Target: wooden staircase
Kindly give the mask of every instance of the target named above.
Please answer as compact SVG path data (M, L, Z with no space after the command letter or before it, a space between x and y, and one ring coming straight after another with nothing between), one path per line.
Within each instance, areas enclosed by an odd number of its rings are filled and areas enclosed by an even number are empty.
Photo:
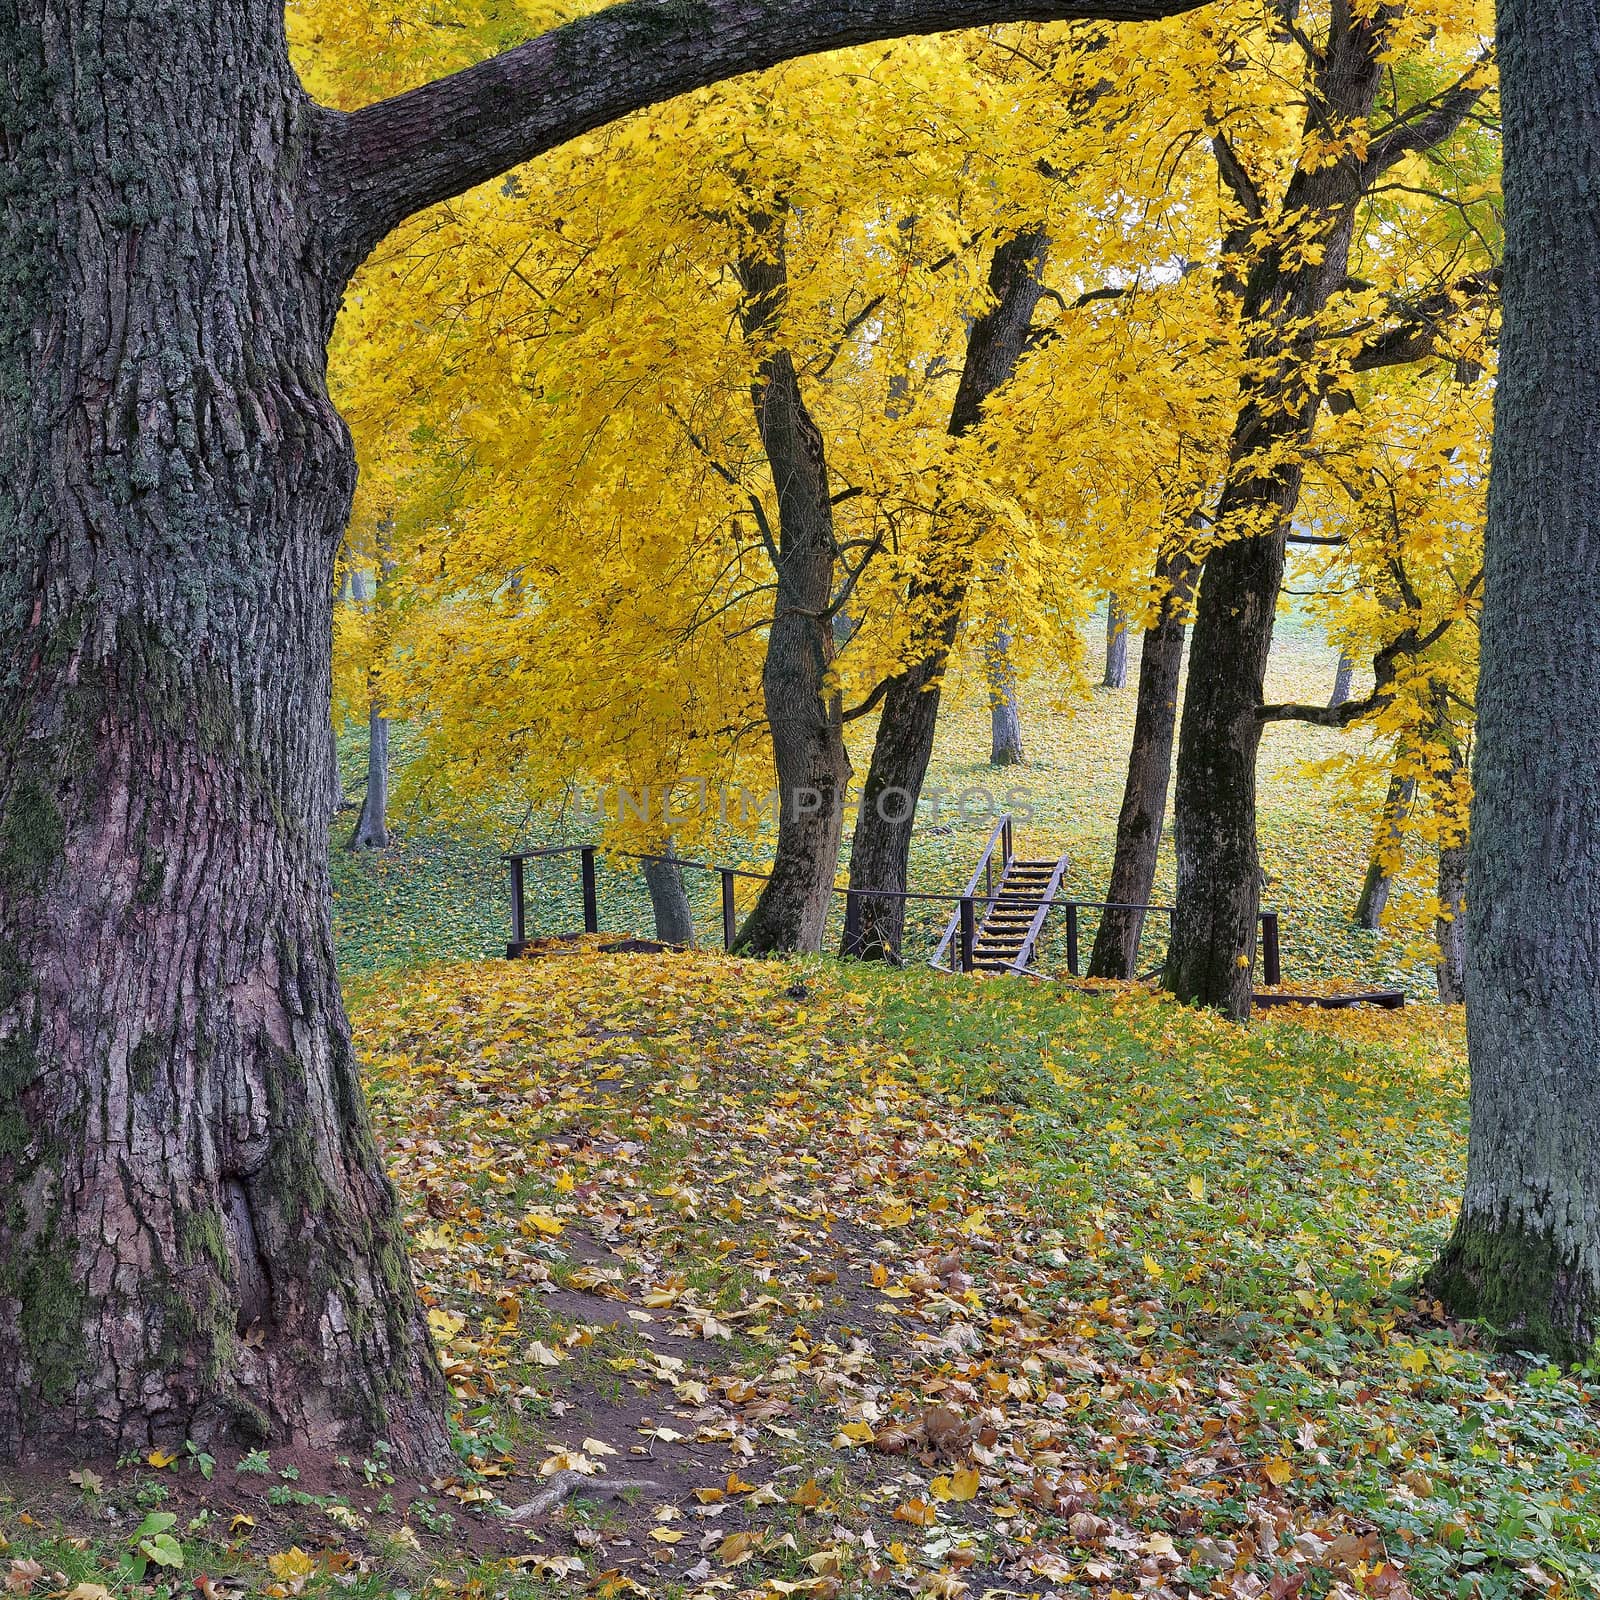
M1021 972L1030 968L1040 936L1069 862L1067 856L1052 859L1013 859L1007 862L994 898L977 931L974 947L975 970Z
M998 821L958 908L929 964L939 969L963 971L967 940L971 939L971 970L1021 972L1030 971L1038 943L1069 862L1065 855L1052 859L1021 859L1013 853L1013 822L1009 816ZM1069 921L1069 942L1075 946L1075 922Z

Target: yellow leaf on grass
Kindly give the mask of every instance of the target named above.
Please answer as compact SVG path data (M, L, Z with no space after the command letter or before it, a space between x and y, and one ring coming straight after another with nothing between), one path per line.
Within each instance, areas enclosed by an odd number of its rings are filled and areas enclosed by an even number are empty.
M530 1212L523 1217L519 1225L520 1230L525 1237L543 1236L552 1237L559 1235L564 1231L564 1222L546 1213L538 1212Z
M1197 1174L1192 1174L1188 1180L1188 1189L1193 1200L1199 1202L1205 1200L1206 1188L1204 1176Z
M1266 1463L1264 1468L1265 1474L1272 1483L1280 1487L1285 1485L1293 1478L1293 1468L1289 1461L1282 1458L1276 1458Z
M914 1498L894 1509L893 1519L921 1527L931 1526L938 1519L935 1507L919 1498Z
M838 1436L849 1445L870 1444L876 1439L875 1431L870 1424L860 1420L843 1423Z
M719 1545L717 1555L719 1562L726 1566L739 1564L750 1559L761 1543L761 1535L749 1530L728 1535Z
M111 1591L101 1584L89 1582L81 1582L66 1593L65 1600L111 1600Z
M1143 1256L1143 1264L1148 1275L1153 1279L1159 1280L1165 1276L1165 1267L1148 1252Z
M976 1497L980 1484L980 1477L977 1469L968 1467L958 1470L948 1478L949 1493L948 1498L957 1502L970 1501Z
M290 1550L269 1556L266 1563L273 1576L281 1581L290 1582L310 1576L316 1569L316 1561L298 1546L293 1546Z

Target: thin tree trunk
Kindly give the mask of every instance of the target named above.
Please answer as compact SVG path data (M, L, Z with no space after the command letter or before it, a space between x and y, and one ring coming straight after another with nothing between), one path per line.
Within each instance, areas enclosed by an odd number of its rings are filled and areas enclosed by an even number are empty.
M1187 612L1193 593L1196 565L1183 547L1169 544L1158 557L1155 580L1164 591L1155 625L1145 633L1142 645L1134 729L1107 898L1113 905L1103 913L1090 959L1089 974L1093 977L1127 979L1136 975L1136 961L1146 913L1126 908L1148 905L1154 886L1170 783Z
M1417 792L1417 779L1396 773L1391 777L1375 835L1367 869L1354 915L1355 924L1369 931L1379 931L1392 892L1395 870L1402 855L1405 824Z
M360 814L347 846L350 851L387 848L389 841L386 823L389 771L389 721L383 713L381 691L375 676L369 679L369 746L365 792Z
M688 948L696 944L693 917L681 867L674 858L677 852L670 837L659 846L659 858L645 859L641 864L642 874L651 898L656 938L662 942Z
M338 729L330 717L329 730L329 750L328 754L330 795L329 810L331 818L336 818L349 804L345 789L339 748Z
M1600 835L1600 615L1600 306L1594 291L1594 151L1600 144L1600 9L1595 0L1500 0L1499 61L1505 144L1506 257L1494 459L1489 493L1469 878L1466 1003L1471 1074L1471 1129L1464 1200L1456 1231L1427 1281L1453 1313L1489 1323L1508 1345L1575 1359L1593 1349L1600 1326Z
M1464 916L1468 859L1468 845L1465 837L1452 836L1441 844L1438 863L1437 892L1439 911L1436 925L1438 952L1436 970L1438 998L1443 1005L1463 1003L1466 993L1465 961L1466 949Z
M990 765L1000 767L1021 764L1025 759L1017 696L1017 678L1011 656L1011 640L1009 630L1000 625L985 646L984 655L991 714L991 744Z
M779 506L775 553L777 590L763 671L764 703L774 751L778 802L778 837L770 876L737 937L735 950L753 954L820 950L840 849L843 802L853 772L843 740L842 708L837 690L828 683L836 648L831 622L836 552L831 494L823 439L805 403L793 358L785 348L768 348L761 358L751 395ZM738 267L745 298L742 321L746 339L761 343L774 331L788 297L783 217L762 215L751 218L756 243Z
M1351 699L1355 664L1349 655L1341 651L1337 661L1335 679L1328 704L1330 708L1336 709L1348 703Z
M857 894L857 927L847 930L841 953L866 959L897 960L903 944L905 901L859 893L871 889L903 892L907 888L910 843L918 804L932 752L942 692L942 680L966 605L971 576L971 549L946 542L913 586L911 603L926 615L927 644L923 656L890 683L885 697L852 841L849 885ZM1049 240L1041 231L1022 232L995 249L988 281L995 305L969 325L966 356L948 427L959 438L978 425L985 401L1012 375L1022 355L1039 299Z
M310 110L285 56L281 7L237 0L190 15L62 4L0 11L0 150L10 182L0 220L0 624L11 669L0 683L0 1291L0 1457L31 1446L82 1456L232 1439L328 1445L385 1437L416 1461L447 1455L442 1382L413 1287L397 1205L371 1133L338 987L330 922L328 770L332 572L355 477L349 438L324 389L324 349L343 283L329 272L303 167L312 149Z
M1117 597L1113 596L1108 599L1105 666L1101 687L1119 691L1126 686L1128 670L1128 616Z

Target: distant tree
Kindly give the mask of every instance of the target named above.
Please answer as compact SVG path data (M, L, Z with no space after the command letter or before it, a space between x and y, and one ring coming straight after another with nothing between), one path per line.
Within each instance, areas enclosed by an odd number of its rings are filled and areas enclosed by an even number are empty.
M1107 620L1105 664L1101 687L1116 690L1126 687L1128 668L1128 635L1129 619L1118 598L1114 595L1107 600Z

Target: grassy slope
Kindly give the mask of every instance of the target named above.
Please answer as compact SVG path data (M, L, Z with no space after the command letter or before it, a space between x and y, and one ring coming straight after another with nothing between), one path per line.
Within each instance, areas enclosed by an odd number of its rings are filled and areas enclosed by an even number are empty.
M1536 1364L1505 1360L1404 1292L1449 1225L1464 1154L1465 1085L1458 1015L1423 1006L1402 1014L1280 1016L1245 1031L1130 989L1084 998L1011 979L965 981L816 964L794 967L699 957L577 956L532 964L474 963L361 982L353 997L358 1042L457 1405L460 1471L425 1485L386 1485L382 1461L312 1484L223 1460L207 1485L184 1463L105 1469L103 1488L0 1508L11 1559L40 1563L39 1593L105 1580L145 1511L173 1506L186 1575L277 1593L644 1594L651 1596L929 1594L1384 1597L1600 1594L1599 1390ZM537 1491L542 1466L652 1482L618 1501L584 1493L531 1529L507 1528L496 1511Z

